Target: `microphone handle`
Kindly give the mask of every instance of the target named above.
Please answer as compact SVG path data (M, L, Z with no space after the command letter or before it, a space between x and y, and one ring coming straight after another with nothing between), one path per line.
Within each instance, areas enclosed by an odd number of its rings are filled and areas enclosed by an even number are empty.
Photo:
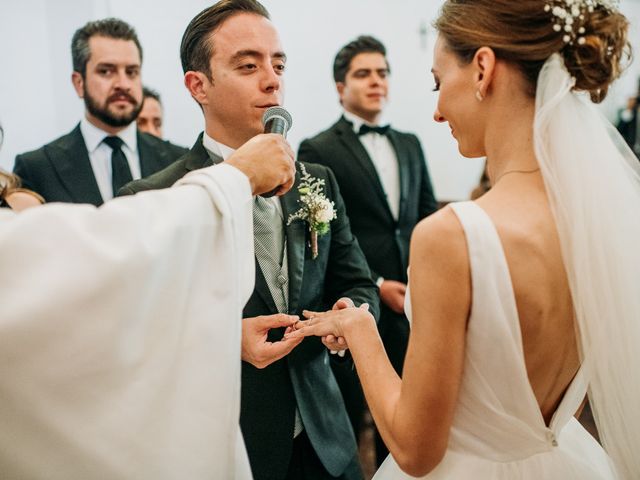
M287 128L287 122L282 118L278 116L274 116L265 124L264 133L273 133L280 134L286 138ZM264 193L260 195L264 198L268 198L274 196L278 189L277 187L272 190Z
M264 133L273 133L283 135L286 139L287 128L288 126L286 121L282 117L276 116L271 117L266 123L264 127Z

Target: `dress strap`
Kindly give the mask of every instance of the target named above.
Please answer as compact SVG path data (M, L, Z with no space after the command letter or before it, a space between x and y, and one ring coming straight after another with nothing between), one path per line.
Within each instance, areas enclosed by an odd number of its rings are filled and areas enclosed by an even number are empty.
M524 360L519 320L515 298L508 266L500 238L492 221L485 211L473 201L468 201L450 204L461 224L465 233L469 257L472 283L472 310L479 310L483 312L497 310L498 316L505 319L510 331L511 337L515 344L520 346L520 353Z

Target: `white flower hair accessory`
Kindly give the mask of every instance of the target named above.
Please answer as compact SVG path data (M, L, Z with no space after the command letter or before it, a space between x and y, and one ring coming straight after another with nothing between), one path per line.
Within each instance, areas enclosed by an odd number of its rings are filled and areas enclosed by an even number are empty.
M306 221L309 226L311 248L313 260L318 257L318 237L329 232L330 222L337 218L334 202L327 199L323 191L325 181L311 176L306 170L304 164L300 163L301 177L301 181L298 190L300 197L298 202L301 206L296 212L288 217L287 225L290 225L293 221L298 220Z
M563 39L565 43L572 45L576 42L582 46L586 41L584 35L586 31L585 26L587 16L600 6L610 12L618 10L619 0L545 0L544 11L552 13L554 22L553 29L557 32L564 32Z

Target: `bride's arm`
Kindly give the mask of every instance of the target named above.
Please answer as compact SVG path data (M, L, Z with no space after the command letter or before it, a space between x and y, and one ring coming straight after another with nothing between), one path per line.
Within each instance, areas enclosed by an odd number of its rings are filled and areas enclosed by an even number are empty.
M411 297L412 327L401 382L396 378L392 381L384 380L392 376L393 370L386 357L380 360L381 365L385 359L386 366L369 367L368 361L360 361L359 352L354 352L353 340L347 338L376 424L388 448L401 468L406 472L415 476L425 475L441 461L446 450L461 381L464 358L466 326L471 300L471 282L466 242L462 228L451 209L445 209L419 224L413 234L410 253L411 265L409 288ZM384 371L384 378L377 373Z
M422 476L432 470L441 461L446 449L461 380L464 357L466 325L471 301L471 285L466 244L462 228L451 209L444 209L421 222L415 229L411 243L411 257L410 288L412 315L412 328L401 381L393 369L386 355L372 317L362 309L351 309L322 315L308 327L303 327L301 332L325 335L329 332L346 337L371 411L384 441L399 466L409 475Z

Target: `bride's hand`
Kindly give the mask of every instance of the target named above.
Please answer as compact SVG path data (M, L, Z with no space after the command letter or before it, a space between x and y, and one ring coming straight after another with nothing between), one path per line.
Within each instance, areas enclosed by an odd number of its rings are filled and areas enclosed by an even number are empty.
M303 316L308 320L299 322L295 326L295 331L286 334L284 338L297 338L311 336L325 337L331 335L335 337L344 337L348 343L351 330L357 329L357 326L369 322L375 324L375 320L368 310L368 304L363 304L359 308L353 307L336 310L320 313L307 311L303 311Z
M345 355L345 351L349 348L347 343L344 337L336 337L333 335L328 335L321 338L322 343L328 348L331 354L339 354L341 357ZM332 310L338 310L355 306L352 300L347 297L342 297L333 305Z

